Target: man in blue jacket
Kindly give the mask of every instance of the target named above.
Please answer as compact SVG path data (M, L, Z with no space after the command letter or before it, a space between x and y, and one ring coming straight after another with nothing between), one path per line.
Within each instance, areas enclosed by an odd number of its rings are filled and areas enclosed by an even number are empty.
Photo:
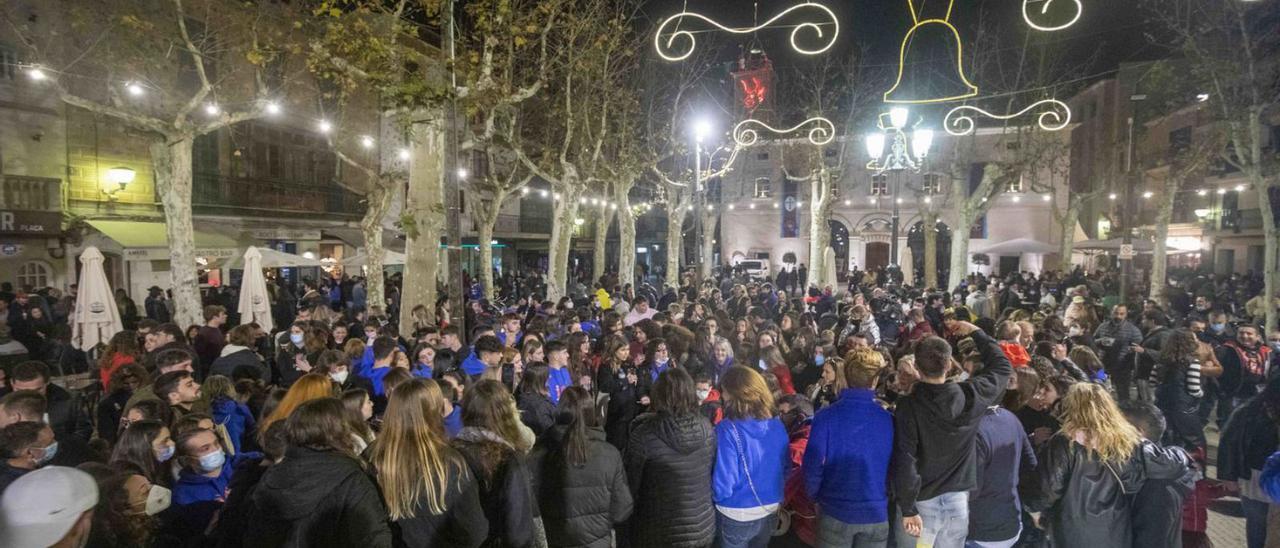
M168 519L174 520L171 530L181 538L195 538L203 532L226 500L233 471L240 462L250 459L262 458L262 454L256 452L240 453L229 459L215 431L206 429L197 429L180 434L175 441L182 469L172 491L172 512Z
M844 374L849 386L842 391L837 401L818 412L814 419L803 461L806 489L819 507L818 537L820 546L885 546L889 536L887 484L889 464L893 449L894 431L893 416L876 401L874 389L884 364L882 355L868 347L849 352L844 363Z

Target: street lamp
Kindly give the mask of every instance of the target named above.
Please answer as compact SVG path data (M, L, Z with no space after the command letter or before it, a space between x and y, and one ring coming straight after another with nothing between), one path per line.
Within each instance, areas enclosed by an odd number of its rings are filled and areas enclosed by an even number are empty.
M701 156L702 143L713 133L712 122L708 119L703 117L695 119L692 125L694 166L694 204L690 207L693 211L694 233L695 262L698 266L695 270L695 280L700 286L704 262L710 259L702 257L704 228L700 211L705 200Z
M107 182L115 187L109 186L102 189L102 192L108 196L108 201L113 200L118 192L124 191L128 184L132 182L136 176L135 170L127 167L114 167L107 170L106 175Z
M899 205L902 200L898 198L901 184L901 172L909 170L917 173L921 171L933 141L934 133L932 129L908 127L911 121L909 109L902 107L895 107L877 118L877 130L865 136L865 146L870 159L866 167L877 176L888 171L894 172L893 204L891 230L892 229L890 259L892 264L897 264L899 254L900 212Z

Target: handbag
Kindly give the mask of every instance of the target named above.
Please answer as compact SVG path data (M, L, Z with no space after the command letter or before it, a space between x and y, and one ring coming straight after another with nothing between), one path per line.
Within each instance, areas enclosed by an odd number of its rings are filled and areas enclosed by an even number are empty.
M766 506L760 498L756 489L748 467L739 433L736 425L731 423L731 432L743 472L746 477L748 485L758 506L762 507ZM778 520L773 531L772 536L779 536L785 534L789 527L791 519L789 515L780 502L775 513Z

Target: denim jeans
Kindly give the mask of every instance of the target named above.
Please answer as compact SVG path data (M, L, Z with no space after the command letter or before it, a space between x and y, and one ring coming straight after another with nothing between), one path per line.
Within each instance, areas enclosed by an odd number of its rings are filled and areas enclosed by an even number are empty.
M748 522L740 522L727 517L717 511L716 517L718 530L717 537L719 548L766 548L777 526L777 517L776 513L764 518Z
M1267 531L1267 516L1270 505L1266 502L1253 500L1242 496L1240 500L1245 520L1247 548L1263 548L1266 543Z
M939 548L963 548L968 532L968 492L954 492L942 494L930 499L916 502L916 506L923 523L922 533L916 546Z
M866 547L875 548L884 548L887 544L889 533L889 526L888 522L869 524L848 524L828 515L820 515L818 526L818 548L862 548Z

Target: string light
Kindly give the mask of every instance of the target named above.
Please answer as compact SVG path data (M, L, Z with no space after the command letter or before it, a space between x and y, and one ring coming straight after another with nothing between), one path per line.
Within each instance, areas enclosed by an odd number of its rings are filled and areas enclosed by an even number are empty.
M1206 196L1208 192L1204 189L1198 189L1195 193L1199 196Z
M728 210L735 210L735 204L732 204L732 203L727 206Z
M903 203L903 199L901 198L897 198L896 201L896 203L901 204Z
M1047 202L1051 201L1051 195L1047 194L1046 194L1042 196L1042 201Z
M1218 189L1217 190L1217 194L1221 195L1225 195L1227 191L1225 188L1220 188Z
M125 87L128 93L133 96L136 97L143 95L145 92L145 88L139 84L135 82L128 82Z
M37 66L33 66L27 69L27 73L30 78L35 81L45 81L48 77L46 73L45 73L43 69Z
M549 194L547 190L543 189L539 191L540 197L544 198L548 197Z
M530 193L530 189L526 187L521 189L521 194L522 196L526 196Z
M756 209L756 204L754 203L750 203L748 208L753 210Z
M210 116L214 116L218 115L221 111L220 107L217 104L211 103L205 105L204 110L206 114Z
M558 193L554 193L553 196L554 200L558 200L557 201L561 200L561 195Z
M466 179L469 175L469 171L465 168L458 168L456 173L459 179Z
M585 205L587 202L587 198L585 197L580 197L579 202L580 204Z
M714 205L709 204L706 206L706 210L710 212L710 211L714 211Z
M923 198L924 203L928 204L932 203L932 198L933 197L927 196Z
M398 153L398 157L402 160L409 160L411 156L410 150L406 148L401 148Z
M851 206L852 204L852 200L848 199L844 200L844 205L847 206Z
M611 210L616 210L618 209L618 205L615 203L610 203L609 206Z
M1016 195L1012 197L1012 202L1017 203L1018 203L1021 201L1021 197Z
M268 101L264 106L264 110L267 114L272 115L278 115L283 111L279 103L274 101Z
M1025 108L1015 113L1007 115L997 115L976 107L964 105L953 108L945 117L943 125L946 132L954 136L962 136L972 134L976 128L976 123L972 116L961 113L965 111L973 111L992 119L1007 120L1018 117L1043 105L1050 105L1047 109L1038 116L1037 125L1045 131L1057 131L1066 127L1071 121L1071 111L1068 105L1056 99L1045 99L1032 104Z
M757 131L749 126L758 125L775 134L789 134L807 125L813 124L815 126L809 130L807 138L812 145L825 145L833 141L835 136L835 126L829 119L822 117L812 117L790 128L784 129L773 128L764 122L754 119L747 119L735 125L733 132L733 138L736 144L742 147L748 147L754 145L759 139Z
M954 0L948 0L945 18L920 20L913 0L907 0L908 8L913 20L914 25L906 34L901 42L898 73L894 85L884 93L884 101L888 103L921 104L951 101L976 96L979 89L969 81L963 71L963 46L956 28L949 23ZM948 31L955 44L957 73L967 92L953 96L922 99L895 99L891 97L901 83L905 69L905 58L907 50L912 41L914 33L931 25L940 25Z
M328 120L322 120L318 122L318 128L320 132L325 133L329 133L332 129L332 125Z
M1235 187L1236 192L1242 192L1246 190L1247 186L1243 184L1240 184Z
M375 144L375 140L370 136L365 135L360 138L362 146L367 149L373 148Z
M1117 199L1117 194L1113 193L1111 193L1108 195L1108 199L1113 201Z
M772 205L773 208L776 209L780 206L779 205L777 202L774 202Z
M1041 31L1050 32L1062 30L1072 26L1082 17L1083 7L1081 0L1070 0L1074 5L1074 13L1070 20L1062 24L1050 26L1040 25L1033 21L1028 9L1031 3L1042 3L1043 6L1040 11L1040 15L1047 14L1050 7L1055 0L1023 0L1022 9L1022 14L1025 21L1031 28Z
M667 18L659 26L654 37L655 49L660 57L668 61L681 61L689 57L696 48L696 40L693 32L679 28L678 21L687 17L702 20L723 31L735 34L750 34L769 26L774 22L796 10L809 9L818 11L820 17L830 21L804 22L795 25L790 34L790 44L795 51L808 55L820 54L831 48L835 43L839 33L839 22L833 11L823 5L811 2L805 2L786 9L758 26L743 28L727 27L699 13L684 11ZM802 31L811 32L819 38L826 41L819 49L808 49L798 44L797 37ZM664 43L663 37L666 28L676 22L676 29L668 35ZM823 31L822 26L831 26L835 28L828 39ZM677 48L675 44L677 38L681 39L683 48Z
M1142 197L1145 199L1150 199L1155 194L1151 191L1146 191L1142 193Z

